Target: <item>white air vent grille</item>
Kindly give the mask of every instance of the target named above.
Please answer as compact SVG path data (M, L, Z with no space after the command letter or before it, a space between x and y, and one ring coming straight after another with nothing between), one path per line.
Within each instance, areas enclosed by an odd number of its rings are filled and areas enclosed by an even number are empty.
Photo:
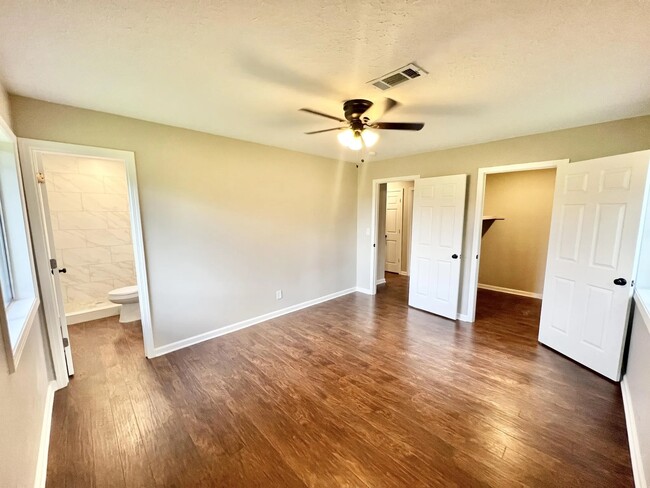
M372 80L368 83L382 90L387 90L403 83L419 77L428 74L424 69L412 63L399 69L384 75L376 79Z

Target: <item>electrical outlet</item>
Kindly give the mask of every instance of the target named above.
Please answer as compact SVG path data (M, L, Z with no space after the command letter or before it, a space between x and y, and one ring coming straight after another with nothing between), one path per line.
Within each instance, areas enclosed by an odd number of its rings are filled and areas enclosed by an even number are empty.
M282 298L282 290L276 290L276 300L281 300Z

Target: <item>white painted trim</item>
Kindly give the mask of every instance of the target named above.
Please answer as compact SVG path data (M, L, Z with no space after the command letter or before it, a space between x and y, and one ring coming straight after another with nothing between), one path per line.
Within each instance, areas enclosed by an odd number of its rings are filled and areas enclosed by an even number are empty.
M66 320L68 325L72 325L104 318L119 315L121 310L121 305L117 304L105 304L100 307L92 309L87 309L73 312L66 314Z
M409 273L406 271L401 271L400 270L399 275L405 276L409 276Z
M650 289L637 289L634 296L637 307L642 317L643 321L648 329L648 333L650 333Z
M379 205L379 185L392 182L414 181L420 178L420 175L410 175L404 176L386 178L374 179L372 181L371 219L370 224L371 249L370 256L370 274L368 283L371 283L370 294L372 295L376 294L377 278L377 240Z
M464 314L458 313L457 316L457 320L465 322L472 322L472 320L470 320L470 318L468 314Z
M372 290L366 288L360 287L356 287L355 290L357 292L368 295L373 295L376 294L372 292Z
M309 307L337 298L356 292L358 288L349 288L344 290L323 296L256 317L233 324L169 344L155 348L152 357L157 357L184 348L236 331L297 311Z
M647 488L646 478L645 476L643 462L641 455L638 435L631 396L626 376L624 376L621 382L621 390L622 394L629 445L634 481L636 488Z
M48 262L47 248L44 223L38 209L40 207L36 185L36 161L39 153L49 153L100 158L123 161L125 167L129 197L129 208L132 240L134 251L134 264L136 272L144 343L144 353L148 358L153 352L153 338L144 246L141 221L135 159L134 152L31 139L18 138L23 173L35 253L37 262ZM68 385L68 376L56 304L48 303L52 300L44 300L43 306L57 385L57 389ZM41 289L51 286L51 280L45 279L51 270L37 266ZM51 294L41 293L44 297Z
M521 290L506 288L493 285L481 284L479 283L477 288L482 289L489 290L504 293L521 296L533 298L542 299L542 294L538 293Z
M0 310L0 335L3 339L9 374L16 371L40 305L38 283L33 255L33 239L30 229L22 167L21 166L17 139L7 122L0 116L0 130L8 139L13 151L14 160L0 164L0 194L4 197L0 203L0 211L4 207L3 222L12 293L12 299L8 306Z
M34 488L44 488L46 484L47 467L49 448L54 396L57 386L57 382L53 380L48 384L42 421L42 426L37 461Z
M478 278L480 263L480 256L482 232L482 219L484 207L484 202L486 179L487 174L492 174L550 169L556 168L561 164L569 164L569 159L547 161L479 168L478 172L477 183L475 210L474 214L472 250L471 257L472 262L470 270L469 283L468 315L471 322L475 322L476 310L476 303L478 287Z
M376 285L384 284L386 283L386 279L384 278L382 279L380 279L376 281Z

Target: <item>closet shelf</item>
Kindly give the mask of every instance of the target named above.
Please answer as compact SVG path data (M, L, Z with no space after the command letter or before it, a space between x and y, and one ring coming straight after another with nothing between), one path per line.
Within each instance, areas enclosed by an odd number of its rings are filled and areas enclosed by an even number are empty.
M505 218L504 217L490 216L483 216L483 221L490 221L501 220L505 220Z

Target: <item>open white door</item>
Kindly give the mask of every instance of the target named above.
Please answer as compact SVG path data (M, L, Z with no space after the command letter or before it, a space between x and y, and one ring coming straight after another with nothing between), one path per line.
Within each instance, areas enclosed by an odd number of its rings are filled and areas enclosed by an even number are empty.
M584 365L615 381L619 381L629 312L638 257L650 150L558 166L539 334L539 341Z
M40 216L44 231L44 238L46 250L49 261L46 266L38 266L40 280L49 279L53 285L41 287L43 295L43 299L57 315L63 342L67 370L69 375L74 375L74 369L64 306L62 296L59 273L66 272L65 268L60 268L57 262L47 194L47 182L41 158L39 154L34 162L37 175L37 182L36 189ZM47 272L47 277L43 276Z
M457 318L460 278L462 241L465 209L466 175L455 175L442 177L416 179L414 187L413 220L410 273L409 305L426 311L453 319Z
M386 248L385 271L399 273L401 269L402 237L403 196L403 189L391 190L387 191L386 208L386 221L385 225L386 241Z

